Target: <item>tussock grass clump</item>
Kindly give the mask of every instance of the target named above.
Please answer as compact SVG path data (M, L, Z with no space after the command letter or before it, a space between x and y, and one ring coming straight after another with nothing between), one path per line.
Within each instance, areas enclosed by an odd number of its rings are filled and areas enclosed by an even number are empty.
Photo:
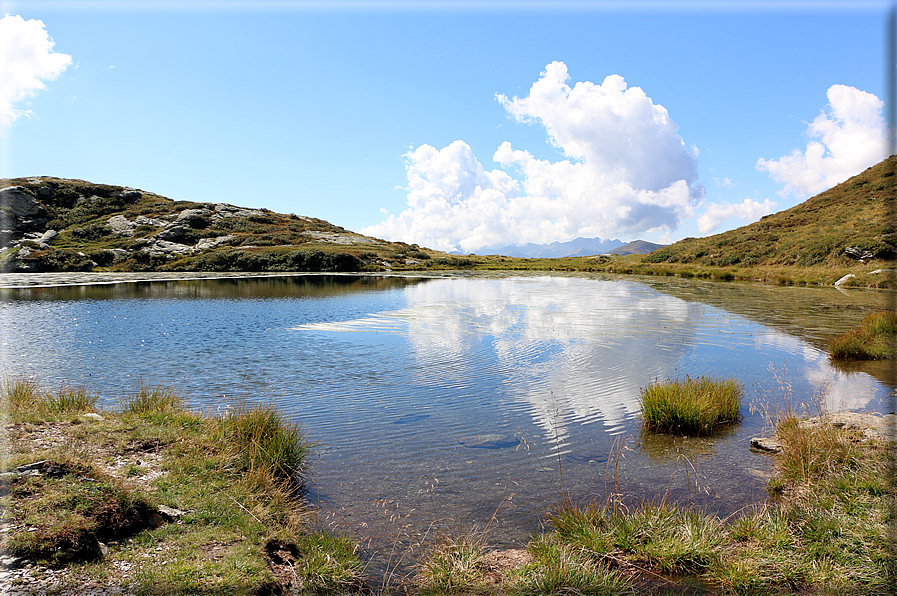
M584 594L615 595L633 593L630 580L620 572L611 568L598 554L569 544L553 535L542 535L531 541L527 549L533 558L532 562L513 572L508 593L526 595L563 594Z
M19 379L5 380L3 387L2 405L5 411L13 414L29 416L53 416L94 411L95 406L98 396L90 392L84 387L70 387L63 385L55 392L44 391L37 382L27 379Z
M83 387L67 387L63 386L55 393L46 393L38 404L39 410L45 414L56 414L89 412L93 411L97 400L98 396L89 392Z
M653 384L641 391L641 403L645 426L650 430L688 434L706 434L712 432L717 426L738 420L740 416L740 399L744 389L738 381L731 379L716 379L712 377L701 377L696 379L686 378L685 381L673 380Z
M119 406L123 412L141 415L152 413L176 412L183 409L183 400L179 394L172 389L161 384L154 387L148 387L142 384L136 391L118 400Z
M847 431L829 424L818 424L810 425L802 424L797 417L790 415L783 418L776 423L776 436L783 446L783 451L776 459L776 465L782 479L787 482L811 482L823 477L840 474L858 468L863 457L862 447L857 444L856 438Z
M3 385L3 409L9 412L20 412L35 409L40 401L43 395L39 385L34 381L20 378L18 379L7 379Z
M897 356L897 313L888 311L879 311L866 316L859 327L848 331L838 337L830 343L829 347L832 358L843 360L872 360L892 358Z
M245 402L240 402L219 421L218 436L227 443L234 459L240 469L261 477L269 476L277 480L293 482L299 486L303 485L307 474L307 458L313 446L300 426L285 417L271 404L250 405Z
M624 555L629 560L666 572L683 573L695 573L703 571L719 561L724 543L721 522L715 517L664 503L656 504L644 504L632 510L606 509L593 506L584 509L566 508L550 517L557 537L569 547L591 553L596 557L610 562Z
M476 589L483 574L482 560L487 551L481 536L477 536L473 531L458 537L442 536L438 542L429 552L418 568L417 582L426 594L441 594L462 593L467 594Z

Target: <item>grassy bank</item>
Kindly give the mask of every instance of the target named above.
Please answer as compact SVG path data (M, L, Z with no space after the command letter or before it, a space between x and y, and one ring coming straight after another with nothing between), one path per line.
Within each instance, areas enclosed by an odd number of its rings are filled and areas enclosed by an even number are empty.
M189 411L175 392L163 387L143 388L121 399L117 411L95 411L96 397L83 389L64 388L49 393L31 382L13 381L4 386L5 434L9 443L0 465L3 471L2 498L5 555L13 558L13 567L30 560L67 571L50 586L63 594L93 586L119 586L136 594L277 594L288 588L304 593L358 588L361 584L362 567L353 542L316 529L315 519L302 498L303 480L308 476L310 445L300 428L267 405L236 404L221 415L212 417ZM22 588L43 581L32 577L18 580Z
M789 413L777 422L777 437L785 449L775 460L777 474L769 483L770 501L725 519L662 501L627 509L610 497L607 502L575 507L567 503L549 515L549 530L529 541L526 563L507 573L498 587L488 576L487 548L470 537L462 541L444 541L423 564L421 578L424 592L466 594L612 594L681 593L685 576L711 594L891 594L897 575L895 543L894 443L865 439L862 432L828 425L806 425Z
M369 593L362 563L352 540L322 531L301 498L312 447L300 428L269 406L238 403L213 417L189 411L176 393L165 387L143 387L120 399L116 410L96 411L96 396L81 388L64 387L49 392L30 382L7 382L3 392L7 447L1 460L3 555L42 562L18 587L49 585L58 592L115 586L136 594L268 594ZM546 531L532 538L524 551L491 550L482 532L442 537L418 562L417 575L390 590L409 594L625 594L664 593L685 576L717 594L887 594L897 576L893 538L897 513L893 481L895 446L880 439L867 439L861 431L821 424L805 424L787 411L776 422L776 434L784 453L774 456L777 473L769 484L769 501L725 519L661 500L627 508L613 494L605 501L574 507L566 497L550 512Z
M688 263L649 262L646 255L571 257L551 259L527 259L502 256L488 256L471 255L462 257L435 257L423 265L429 270L541 271L583 272L645 275L721 281L748 281L790 286L831 286L840 279L850 274L855 275L843 283L843 287L861 287L886 289L895 287L894 274L885 270L894 267L893 261L875 261L865 264L844 260L831 264L804 266L782 264L770 265L751 265L737 264L722 266Z
M873 360L893 358L897 355L897 313L883 311L868 314L863 320L860 326L845 333L833 340L830 345L830 353L833 358L840 360Z

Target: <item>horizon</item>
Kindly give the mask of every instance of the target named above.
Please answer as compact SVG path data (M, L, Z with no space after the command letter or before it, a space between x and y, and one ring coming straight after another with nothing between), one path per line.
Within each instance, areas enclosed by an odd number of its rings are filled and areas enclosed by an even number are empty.
M893 154L893 75L884 65L893 62L893 2L790 2L780 9L769 3L721 2L638 2L631 8L608 2L574 2L556 8L539 3L493 2L481 9L464 2L320 4L288 0L254 6L239 2L119 3L0 2L0 72L8 83L0 91L0 178L50 176L139 188L177 200L220 202L320 218L358 233L450 252L475 253L483 247L595 238L663 244L725 232L794 206Z

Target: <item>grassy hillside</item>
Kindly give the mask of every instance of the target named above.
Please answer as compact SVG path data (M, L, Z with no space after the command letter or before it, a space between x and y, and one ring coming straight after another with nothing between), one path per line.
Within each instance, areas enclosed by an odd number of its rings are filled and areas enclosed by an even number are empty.
M858 175L790 209L764 217L758 222L727 232L703 238L689 238L653 252L644 259L644 263L679 263L720 267L789 265L803 267L848 265L861 260L865 262L893 260L897 254L897 224L894 220L895 200L897 193L897 156L893 156Z
M163 270L182 271L381 271L393 268L410 269L421 268L430 257L416 246L365 237L320 219L292 214L278 214L266 209L247 209L224 204L172 200L150 192L83 181L50 177L0 179L0 217L2 221L0 265L4 271L82 271L86 270L135 271Z

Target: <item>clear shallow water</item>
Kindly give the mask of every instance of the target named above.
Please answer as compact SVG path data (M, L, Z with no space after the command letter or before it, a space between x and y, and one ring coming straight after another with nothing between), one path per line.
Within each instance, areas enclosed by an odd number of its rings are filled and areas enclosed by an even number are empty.
M866 312L887 306L889 296L883 293L580 275L533 276L500 274L436 279L334 276L148 282L51 288L0 289L2 321L2 373L32 376L51 387L63 382L87 384L108 405L139 382L168 384L184 390L195 406L214 411L232 398L270 400L302 422L320 446L311 499L321 506L324 522L351 531L384 560L393 546L414 546L438 529L458 531L488 526L490 543L509 546L526 542L564 490L576 502L605 498L615 488L628 503L665 497L727 515L765 499L770 460L748 451L748 440L761 432L765 421L756 409L783 395L772 371L792 384L794 400L811 402L823 389L829 407L891 411L889 369L878 367L849 373L831 369L823 347L829 337L857 324ZM687 440L641 435L638 402L640 390L653 380L707 374L737 377L745 386L744 422L718 437Z

